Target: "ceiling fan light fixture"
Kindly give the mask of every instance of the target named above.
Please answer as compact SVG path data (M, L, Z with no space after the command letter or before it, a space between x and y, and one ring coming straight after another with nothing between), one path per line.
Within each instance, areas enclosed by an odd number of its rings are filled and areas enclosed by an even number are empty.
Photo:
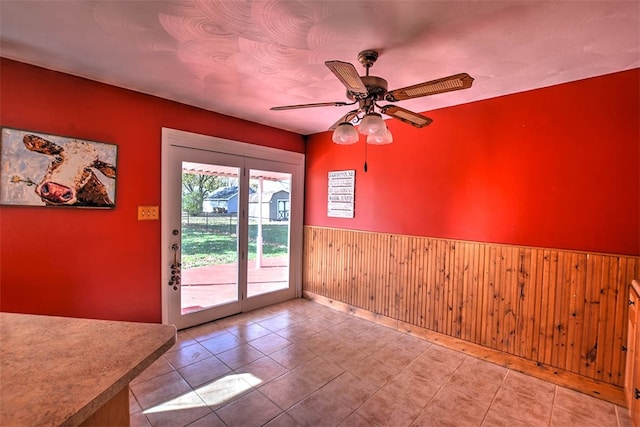
M377 101L383 100L394 103L398 101L466 89L472 86L474 79L468 73L461 73L389 91L387 81L383 78L369 75L369 69L378 59L379 51L370 49L361 51L358 56L358 61L366 68L366 74L362 77L351 63L335 60L325 62L325 66L337 77L347 90L347 97L351 102L324 102L273 107L270 110L283 110L330 106L344 106L358 104L357 108L349 112L334 123L328 130L334 130L333 141L339 144L352 144L358 141L357 133L367 135L367 143L378 144L386 144L392 142L393 138L387 128L381 113L417 128L425 127L433 122L431 118L392 104L383 106L378 105ZM358 124L356 132L352 123ZM376 108L381 112L376 114Z
M347 122L343 122L338 125L334 131L332 137L332 141L337 144L344 145L354 144L359 141L359 136L358 132L352 124Z
M389 144L393 142L393 136L389 130L386 126L383 132L368 135L366 142L372 145L384 145Z
M382 117L379 113L367 113L361 121L359 127L359 133L366 135L379 134L385 131L386 125Z

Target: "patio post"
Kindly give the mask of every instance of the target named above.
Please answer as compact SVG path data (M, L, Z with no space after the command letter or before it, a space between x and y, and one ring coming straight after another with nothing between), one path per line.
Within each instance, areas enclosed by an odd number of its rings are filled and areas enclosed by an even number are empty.
M258 210L257 208L258 216L257 232L256 247L256 268L260 269L262 265L263 244L262 227L262 221L263 199L263 177L258 177Z

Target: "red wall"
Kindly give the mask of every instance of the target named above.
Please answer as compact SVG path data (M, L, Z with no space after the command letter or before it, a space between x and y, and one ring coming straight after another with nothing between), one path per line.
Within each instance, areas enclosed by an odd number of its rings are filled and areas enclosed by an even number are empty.
M0 63L0 125L15 128L118 144L118 178L115 210L103 210L0 206L0 310L20 312L122 320L159 322L161 318L160 270L160 221L137 221L137 205L160 205L161 126L300 152L304 152L303 138L299 135L141 94L8 60L2 59Z
M394 136L393 145L368 147L368 173L363 172L364 138L351 147L331 144L331 133L313 134L307 145L307 162L305 223L310 225L487 242L625 254L640 255L640 69L428 112L434 123L420 130L394 120L386 121ZM327 171L356 168L355 219L327 218Z
M330 132L310 136L307 146L306 224L342 228L569 249L640 255L640 69L548 88L429 112L435 123L420 131L397 121L388 122L396 140L390 146L368 146L368 173L363 173L364 143L339 147L330 142ZM2 59L0 63L0 125L111 143L119 145L117 203L115 210L66 209L0 206L0 310L96 318L160 322L160 221L136 221L137 205L160 205L160 148L161 126L302 152L306 149L299 135L102 84ZM355 219L327 219L327 171L357 168Z

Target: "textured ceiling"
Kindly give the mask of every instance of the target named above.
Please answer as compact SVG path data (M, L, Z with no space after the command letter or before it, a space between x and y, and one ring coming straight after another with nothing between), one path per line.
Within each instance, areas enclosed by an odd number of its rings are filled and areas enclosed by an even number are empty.
M105 1L25 1L0 0L0 56L76 75L303 134L324 131L351 108L345 106L270 112L272 106L347 100L343 86L323 64L327 59L351 62L365 74L357 60L358 51L375 48L382 53L370 73L387 79L390 90L467 71L475 80L471 89L398 102L399 106L420 112L629 69L640 67L640 1L382 1L360 0L345 1L263 0Z

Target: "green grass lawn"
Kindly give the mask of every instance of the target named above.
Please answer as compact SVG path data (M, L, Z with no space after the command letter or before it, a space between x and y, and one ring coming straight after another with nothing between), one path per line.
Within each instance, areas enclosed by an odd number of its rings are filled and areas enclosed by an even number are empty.
M213 224L192 224L183 224L182 247L182 268L190 268L215 264L223 264L236 262L237 257L237 242L235 225L231 226L227 223ZM288 244L288 223L279 223L277 224L263 224L263 253L264 257L286 255ZM255 260L256 250L257 225L249 225L249 260Z

